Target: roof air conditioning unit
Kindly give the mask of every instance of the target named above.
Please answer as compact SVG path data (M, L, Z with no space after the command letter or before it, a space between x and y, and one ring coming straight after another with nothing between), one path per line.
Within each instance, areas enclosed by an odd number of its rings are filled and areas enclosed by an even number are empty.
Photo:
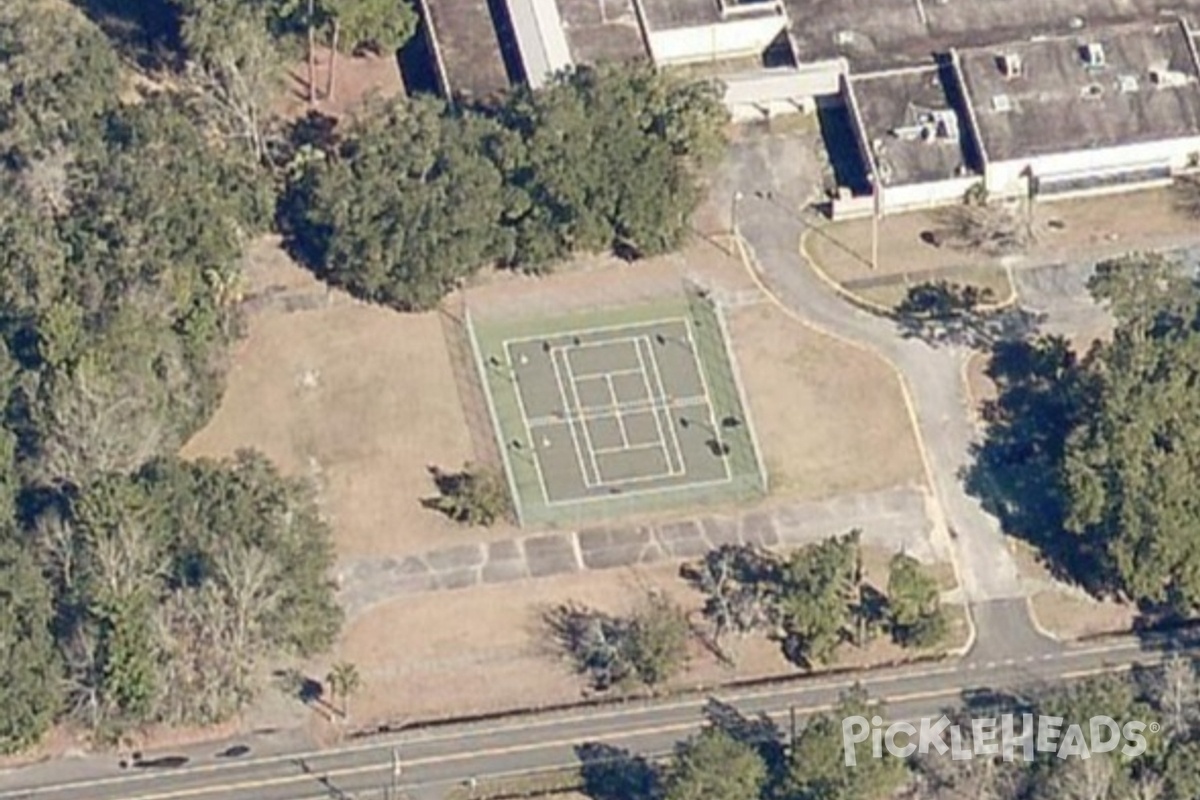
M1090 42L1082 48L1082 53L1085 64L1089 67L1097 68L1105 66L1106 62L1105 53L1102 44L1095 42Z
M999 56L1000 67L1002 72L1006 78L1011 79L1019 77L1023 74L1023 64L1020 55L1015 53L1006 53Z

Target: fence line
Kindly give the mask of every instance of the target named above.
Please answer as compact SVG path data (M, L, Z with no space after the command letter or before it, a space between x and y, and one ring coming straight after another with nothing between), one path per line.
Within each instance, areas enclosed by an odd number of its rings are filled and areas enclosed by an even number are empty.
M504 429L501 427L484 362L480 351L470 308L464 305L463 317L473 357L484 394L505 474L514 511L518 524L523 524L525 519L521 496L518 489L516 476L504 440Z
M733 374L733 382L741 404L743 417L749 433L762 488L764 494L769 491L769 477L763 460L762 451L752 418L752 413L746 395L741 376L740 364L730 335L722 308L719 304L713 306Z

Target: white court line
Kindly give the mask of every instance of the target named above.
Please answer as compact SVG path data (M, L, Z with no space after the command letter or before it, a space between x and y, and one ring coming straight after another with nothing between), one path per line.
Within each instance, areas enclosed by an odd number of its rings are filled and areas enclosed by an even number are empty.
M550 501L549 493L541 467L538 447L533 434L532 427L523 402L521 382L517 379L509 342L505 342L504 347L510 373L508 379L512 382L518 405L525 428L526 438L530 448L529 456L533 463L543 496L546 502ZM502 451L507 450L509 442L502 442Z
M704 366L698 352L692 330L692 323L690 319L685 321L688 342L690 350L701 380L705 396L708 400L708 414L714 438L719 447L723 444L715 417L715 409L712 399L712 395L709 388ZM727 480L731 479L727 456L718 456Z
M722 486L731 483L733 479L727 478L676 484L650 489L641 490L636 493L636 497L650 496L710 487ZM556 506L605 501L612 501L612 496L607 495L587 495L575 498L547 502L548 506ZM604 484L609 486L614 484Z
M551 334L544 333L528 336L509 339L505 343L521 343L531 341L547 341L551 339L558 339L615 331L635 331L642 328L651 328L674 322L686 322L687 317L665 317L652 320L621 324L617 324L565 331ZM580 343L580 345L570 345L581 347L604 344L623 340L628 337L609 339L599 342Z
M568 413L566 423L571 437L574 455L580 470L581 479L584 484L584 488L594 488L594 484L588 477L587 469L583 461L582 450L575 429L574 422ZM559 393L559 398L565 411L567 411L568 401L558 366L556 351L552 348L550 355L556 383ZM547 504L551 504L548 492L546 498Z
M659 390L659 396L667 415L667 429L671 437L679 466L679 470L673 474L677 476L687 476L687 468L673 418L672 412L676 409L704 405L708 405L711 401L706 392L699 402L677 403L669 400L663 383L662 374L655 350L652 343L649 347L650 357L656 384ZM694 401L698 398L689 398L689 401ZM668 455L668 464L670 460ZM693 360L695 356L693 352Z
M570 387L575 401L575 407L582 411L584 407L578 393L578 385L573 373L569 356L564 348L551 348L551 355L555 362L556 378L559 374L557 367L558 362L556 357L559 352L563 352L563 365L566 371L566 380ZM596 456L594 447L586 421L582 425L583 435L596 480L594 484L588 484L587 488L597 488L607 485L603 478Z
M623 449L629 449L629 441L625 424L622 412L618 408L618 403L611 375L605 374L605 381L610 397L610 406L617 422L623 445Z
M601 455L606 454L627 452L661 447L660 443L648 443L646 444L631 445L623 447L605 448L599 448L596 452ZM657 476L661 478L666 476Z
M641 373L643 385L648 397L655 403L652 413L654 418L660 447L670 476L677 476L686 475L686 469L676 440L675 445L678 468L672 463L671 454L667 447L667 436L663 430L659 409L663 410L667 416L668 430L674 435L673 426L671 422L671 407L667 402L665 390L661 391L657 397L650 385L647 366L639 344L637 355L642 368ZM647 346L650 350L652 361L654 363L656 384L662 389L661 373L658 372L658 364L654 358L653 343L646 339Z
M700 396L675 400L668 406L660 402L642 402L622 404L616 407L621 412L627 414L640 413L657 409L665 410L700 406L707 405L708 401ZM539 417L529 419L530 427L535 427L560 424L567 421L578 421L582 422L606 419L613 416L613 412L608 409L600 411L594 411L576 415Z

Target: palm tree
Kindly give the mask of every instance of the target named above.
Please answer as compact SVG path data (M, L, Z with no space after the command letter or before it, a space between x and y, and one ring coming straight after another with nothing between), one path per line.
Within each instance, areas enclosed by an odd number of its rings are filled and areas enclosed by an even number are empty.
M360 689L362 684L361 676L355 664L348 662L338 662L333 665L326 677L326 681L330 688L331 700L336 697L341 697L341 714L344 720L349 720L349 698Z

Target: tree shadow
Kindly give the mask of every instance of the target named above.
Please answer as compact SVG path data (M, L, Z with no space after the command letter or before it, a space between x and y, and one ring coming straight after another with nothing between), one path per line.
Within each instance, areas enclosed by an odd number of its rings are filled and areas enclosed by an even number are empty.
M314 179L310 165L336 151L339 143L338 121L335 117L311 110L303 117L296 120L287 127L280 152L274 158L285 169L285 183L277 198L275 209L275 224L283 239L283 247L293 260L323 279L329 278L323 267L332 231L326 226L314 224L308 215Z
M963 471L967 492L980 499L985 509L998 518L1005 533L1027 540L1036 547L1056 578L1076 582L1093 591L1103 591L1100 554L1093 552L1085 538L1073 536L1065 530L1067 510L1063 466L1068 436L1088 411L1094 392L1066 338L1048 335L1031 341L1000 341L993 346L987 374L997 387L998 397L985 403L982 412L985 428L985 438L973 447L974 462Z
M182 41L181 11L179 5L171 0L69 0L101 29L120 54L146 69L178 68L181 64L183 46Z
M895 320L905 338L917 338L933 346L952 345L984 349L1003 341L1026 339L1036 334L1045 316L1014 305L996 309L982 307L995 301L994 294L990 289L941 280L910 286L905 298L894 309Z
M766 712L761 712L754 717L747 716L733 706L710 696L702 712L706 720L714 727L726 734L732 739L757 751L773 772L782 769L786 761L783 733Z
M601 743L589 742L575 746L575 753L581 764L581 772L584 784L583 793L592 800L653 800L658 796L659 780L658 770L642 756L634 755L628 750Z

